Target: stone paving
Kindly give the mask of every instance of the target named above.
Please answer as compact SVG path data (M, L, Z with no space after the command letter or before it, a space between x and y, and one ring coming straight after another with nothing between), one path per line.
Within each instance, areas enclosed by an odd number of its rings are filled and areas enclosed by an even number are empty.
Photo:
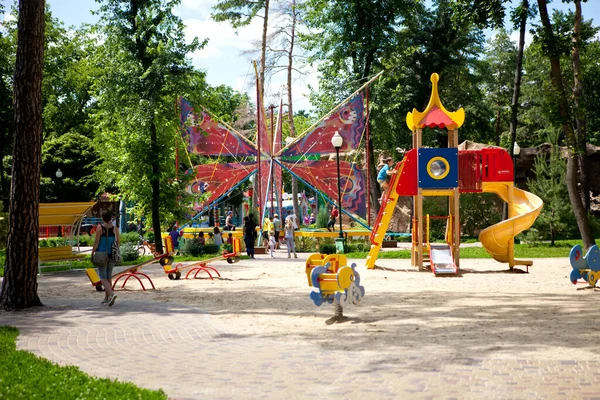
M480 352L475 356L428 346L428 338L410 342L405 334L397 333L399 342L407 346L362 348L334 346L316 342L315 338L264 336L237 334L231 328L218 323L210 314L197 307L179 304L174 301L121 301L113 308L99 305L99 296L92 299L44 299L46 308L18 313L0 312L0 325L11 325L20 329L17 347L63 365L76 365L90 375L132 382L142 387L164 390L171 399L307 399L336 397L342 399L600 399L600 391L595 384L595 379L600 373L600 363L591 356L585 360L561 359L556 360L533 356L527 359L509 350L502 355ZM579 295L573 301L586 303L583 292L572 292ZM56 275L49 279L62 283L66 276ZM85 279L81 271L72 271L78 278ZM400 329L392 325L387 327L393 333ZM444 285L444 280L434 280L435 285ZM301 270L303 261L299 260L297 267ZM579 320L570 329L577 329Z
M498 359L459 357L441 354L427 354L426 347L402 354L388 353L384 351L351 351L329 350L303 342L294 343L232 335L211 322L211 317L197 308L169 303L128 301L110 309L91 300L48 301L45 312L0 313L0 325L16 325L21 331L17 347L64 365L73 364L92 375L134 382L139 386L164 390L172 399L262 399L301 398L384 399L414 398L423 399L543 399L600 399L600 393L593 380L600 372L600 363L595 361Z

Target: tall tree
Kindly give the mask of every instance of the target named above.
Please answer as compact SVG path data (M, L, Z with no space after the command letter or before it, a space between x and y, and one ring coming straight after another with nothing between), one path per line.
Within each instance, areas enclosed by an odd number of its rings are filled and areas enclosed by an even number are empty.
M412 0L357 0L341 1L307 0L302 6L305 11L304 20L309 30L308 34L301 35L304 46L308 49L311 55L308 62L319 62L318 70L321 74L319 82L319 93L313 94L313 102L317 104L321 112L327 112L338 102L342 100L359 87L371 76L383 69L382 61L389 55L395 53L405 45L401 42L399 33L404 25L411 22L423 9L420 2ZM376 181L375 163L371 163L369 193L377 212L380 189ZM367 156L374 161L373 143L369 143L370 152ZM375 116L376 110L371 116L371 121Z
M12 21L5 20L0 22L0 200L3 204L5 210L9 210L10 186L10 170L12 162L10 162L10 155L12 152L12 137L14 133L12 127L13 118L12 99L12 90L15 62L14 58L15 54L15 42L12 38L13 34ZM0 3L0 13L4 13L4 7Z
M13 95L14 123L14 140L12 178L9 215L9 229L5 271L0 298L0 307L6 310L17 310L42 305L37 293L37 283L40 179L42 133L42 84L44 53L44 1L34 0L21 0L19 4L18 33Z
M595 242L591 226L588 218L587 211L584 206L578 188L578 178L577 163L578 144L576 134L573 129L571 113L563 83L563 79L560 62L561 49L551 23L547 9L547 0L537 0L542 25L542 29L539 33L543 48L550 62L551 69L550 73L558 105L558 112L565 137L567 142L569 154L567 162L566 180L569 197L572 205L579 230L586 250L596 243Z
M146 0L106 0L100 9L102 30L104 42L98 54L102 72L95 87L99 110L95 115L97 123L97 146L104 160L96 175L108 186L113 185L128 199L136 202L140 210L150 214L154 231L158 239L161 227L161 214L180 209L180 182L175 180L174 161L174 147L178 126L174 108L177 96L193 74L193 70L186 55L201 47L197 39L190 44L185 44L184 27L180 19L172 14L172 9L180 1ZM162 251L162 242L157 240L157 251Z
M256 1L246 0L221 0L213 8L214 12L213 19L218 22L229 21L234 28L236 28L249 25L255 17L260 16L263 20L263 24L261 48L261 56L259 72L259 93L262 99L264 97L266 49L268 28L269 16L270 0L260 0ZM259 15L262 10L262 16Z
M573 45L571 54L573 69L573 113L578 146L579 172L580 192L585 209L590 211L590 184L588 176L587 147L587 140L586 123L583 102L583 82L581 68L580 50L582 45L582 37L581 33L582 27L582 17L581 0L574 0L575 8L573 35Z

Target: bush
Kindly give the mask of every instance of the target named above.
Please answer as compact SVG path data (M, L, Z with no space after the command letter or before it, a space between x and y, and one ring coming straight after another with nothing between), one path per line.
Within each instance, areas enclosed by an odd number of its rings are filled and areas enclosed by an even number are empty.
M203 254L212 255L216 255L220 253L220 246L219 246L215 244L206 244L205 246L204 244Z
M228 243L224 243L222 246L222 250L228 253L231 253L233 250L233 245Z
M148 242L153 243L154 243L155 239L155 235L154 232L147 232L145 236L145 238Z
M139 241L140 237L139 233L135 232L130 232L126 233L122 233L120 237L120 240L121 244L129 243L137 245L138 241Z
M206 254L211 255L215 255L220 253L220 246L213 244L203 244L197 239L191 239L186 241L181 252L184 255L188 255L194 257L202 256Z
M336 252L336 248L334 244L322 244L319 249L319 252L322 254L335 254Z
M317 228L327 228L327 224L329 219L329 213L327 207L320 207L316 217L316 224Z
M139 253L137 248L138 247L131 243L123 243L120 247L120 251L122 259L123 262L127 262L136 261L139 257Z

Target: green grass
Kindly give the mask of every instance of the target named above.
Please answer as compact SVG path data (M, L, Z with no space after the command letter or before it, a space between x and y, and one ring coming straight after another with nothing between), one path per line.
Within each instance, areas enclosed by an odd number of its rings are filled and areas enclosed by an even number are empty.
M62 367L47 360L38 357L26 351L16 350L16 339L18 335L18 330L12 327L0 326L0 352L1 356L0 369L0 398L13 399L21 398L26 399L108 399L112 398L127 399L168 399L163 390L157 391L139 388L132 384L120 382L113 380L90 377L78 368L73 366ZM102 362L102 357L98 356L98 362Z
M553 258L568 257L571 249L574 245L578 244L582 245L582 240L562 240L556 242L555 246L552 246L548 243L524 243L515 245L515 257L519 259L540 258ZM483 247L467 247L460 249L460 257L466 259L479 259L492 258ZM396 251L387 251L379 253L378 258L383 259L411 259L410 250L398 250ZM367 257L368 252L354 252L346 254L347 258L359 259Z

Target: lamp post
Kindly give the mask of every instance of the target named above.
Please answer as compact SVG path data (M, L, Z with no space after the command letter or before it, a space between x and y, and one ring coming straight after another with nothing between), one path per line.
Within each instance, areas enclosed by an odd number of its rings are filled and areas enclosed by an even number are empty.
M521 149L517 142L515 140L513 148L513 155L514 175L514 181L516 184L517 176L517 159L520 153Z
M63 175L63 173L60 168L58 168L55 174L56 178L61 179Z
M339 158L339 151L343 143L343 139L337 130L330 141L336 150L337 174L338 196L339 215L340 221L340 228L339 237L343 239L342 218L342 212L341 189L340 171Z

